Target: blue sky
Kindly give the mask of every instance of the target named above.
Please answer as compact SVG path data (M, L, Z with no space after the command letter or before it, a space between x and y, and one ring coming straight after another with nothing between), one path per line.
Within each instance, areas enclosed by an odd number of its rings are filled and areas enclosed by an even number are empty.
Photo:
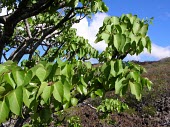
M141 19L145 18L143 19L154 17L153 24L149 26L149 29L148 34L151 39L152 43L152 53L150 54L145 51L138 56L133 56L127 55L126 60L150 61L152 61L159 60L166 57L170 57L170 31L169 33L170 27L170 0L161 0L163 1L157 0L104 0L104 1L109 8L109 12L104 14L105 13L97 13L97 14L93 16L91 20L85 19L84 19L78 24L74 25L75 28L77 28L77 34L84 37L85 38L89 39L90 44L94 47L100 51L104 50L107 45L103 42L96 44L93 43L95 39L95 36L97 32L99 27L102 25L103 19L107 16L120 16L123 14L131 13L134 15L138 15Z

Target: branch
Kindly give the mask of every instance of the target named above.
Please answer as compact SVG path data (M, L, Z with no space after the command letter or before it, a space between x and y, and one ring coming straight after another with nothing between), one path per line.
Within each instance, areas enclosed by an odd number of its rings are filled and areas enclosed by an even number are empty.
M32 39L32 37L29 24L28 25L28 20L26 19L24 19L24 21L26 28L27 33L30 39L31 37Z
M5 44L9 44L11 42L9 41L12 36L14 32L14 29L18 22L20 22L20 21L30 17L38 14L48 8L53 2L53 0L42 0L37 3L32 7L27 7L27 4L29 0L22 0L19 5L19 7L15 12L8 16L4 16L0 18L0 20L3 24L4 22L4 32L2 38L0 40L0 58L2 55L3 49Z
M25 53L25 52L28 47L34 40L35 39L30 38L32 39L26 40L26 42L21 44L12 54L8 59L8 60L12 60L18 62L19 62Z
M64 26L62 25L70 19L70 16L74 11L73 7L64 18L55 26L49 30L45 32L41 38L39 40L34 46L32 50L30 51L33 52L37 49L37 48L47 36L53 33L54 31L62 26Z
M11 17L11 19L18 17L15 21L17 23L22 20L28 18L32 16L34 16L44 11L51 6L54 1L55 0L41 0L35 4L31 7L27 7L25 8L20 12L16 11Z
M18 6L19 10L20 10L24 9L27 5L29 1L30 0L22 0L19 4Z
M17 23L24 19L25 19L38 14L48 8L53 2L53 0L42 0L37 3L32 7L30 8L31 7L26 7L29 0L22 0L19 4L18 9L13 13L7 16L4 16L0 18L0 20L4 25L4 31L2 37L0 39L0 61L1 63L3 53L3 49L5 46L5 45L10 43L10 39L12 36L14 32L14 28L16 27Z
M5 20L4 16L0 16L0 23L5 24Z
M18 51L19 53L19 49L20 51L24 46L24 42L19 45L21 46L17 46L19 47L9 56L8 60L12 60L16 54Z
M30 116L29 112L31 111L27 108L24 108L25 112L24 110L22 113L23 116L21 117L19 116L14 126L15 127L22 127L25 121L28 120L28 119Z
M48 47L45 52L41 57L45 57L43 56L47 55L48 51L50 50L51 46L48 46ZM43 47L43 46L42 45L42 47Z
M3 53L3 56L6 61L7 61L7 58L5 53Z

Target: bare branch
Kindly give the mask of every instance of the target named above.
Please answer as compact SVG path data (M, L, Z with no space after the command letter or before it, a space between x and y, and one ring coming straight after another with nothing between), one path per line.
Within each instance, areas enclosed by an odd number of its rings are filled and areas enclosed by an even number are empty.
M46 54L47 55L48 52L51 47L52 46L48 46L47 50L45 52L42 56L43 58Z
M6 61L7 61L7 58L5 53L3 53L3 56Z
M30 39L31 37L32 39L32 37L29 24L28 25L28 20L26 19L24 19L24 21L26 28L27 33Z
M13 60L19 62L20 60L26 52L25 52L28 47L34 40L33 38L26 40L26 42L25 43L21 43L19 47L18 45L18 48L12 53L8 59L9 60Z
M49 35L54 32L54 31L62 26L64 22L67 22L70 18L70 14L71 16L74 11L74 9L71 9L65 17L55 26L49 30L45 32L41 38L40 40L39 38L39 40L34 46L31 52L34 52L44 39Z
M0 22L1 24L5 24L5 20L4 16L0 16Z

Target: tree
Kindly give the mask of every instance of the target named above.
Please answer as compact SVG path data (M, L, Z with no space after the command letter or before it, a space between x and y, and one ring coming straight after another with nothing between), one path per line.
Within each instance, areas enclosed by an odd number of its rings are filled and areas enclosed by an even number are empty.
M95 42L97 43L103 40L109 45L101 54L89 44L87 40L76 35L76 30L72 28L73 24L78 22L85 17L90 16L98 12L107 12L108 8L102 0L64 0L9 0L11 1L2 0L0 4L1 8L7 7L7 15L0 17L0 60L2 64L0 64L0 124L13 117L13 116L18 117L14 126L22 126L27 119L31 118L30 124L35 125L42 125L46 126L50 124L54 117L50 117L53 113L69 107L74 106L83 101L89 97L99 96L105 99L105 93L114 89L116 94L124 95L129 88L138 100L140 100L142 91L144 86L151 87L151 82L146 78L141 77L141 73L145 70L140 66L130 62L126 63L122 61L128 54L140 54L145 48L151 51L151 42L147 34L149 20L141 20L135 15L129 14L123 15L120 17L107 17L100 28ZM98 109L104 112L107 111L122 111L126 106L120 102L109 100L114 105L111 109L103 107L108 105L100 106ZM97 58L102 65L98 67L94 67L88 60L91 58ZM17 64L21 62L21 66ZM8 61L3 63L2 61Z

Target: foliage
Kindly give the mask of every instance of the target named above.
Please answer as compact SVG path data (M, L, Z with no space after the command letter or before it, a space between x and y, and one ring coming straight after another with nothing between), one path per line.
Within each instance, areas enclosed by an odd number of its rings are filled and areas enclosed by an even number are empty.
M68 118L69 127L81 127L80 122L80 118L75 116L72 116L69 120Z
M87 40L76 35L76 30L71 28L73 24L78 22L85 17L98 12L106 12L108 9L102 0L84 1L86 0L44 0L40 1L36 0L8 1L3 1L0 3L1 7L6 7L9 12L6 16L0 16L0 28L1 33L0 38L0 60L2 63L2 58L7 61L0 65L0 123L4 122L13 116L19 117L15 126L21 126L24 124L24 120L31 118L30 125L45 126L50 125L53 120L52 114L83 102L86 98L98 96L104 98L105 93L111 90L115 90L115 93L124 96L129 89L136 99L140 100L143 88L146 86L150 89L152 83L146 78L141 77L141 75L145 70L140 66L130 62L125 63L123 60L127 54L134 55L134 54L139 55L145 48L149 51L151 51L151 42L147 34L148 26L148 22L140 19L135 15L127 14L120 17L107 17L100 28L96 39L96 43L103 40L109 45L104 52L100 53L89 44ZM111 108L105 108L109 111L115 110L114 105L124 107L118 100L105 100L102 104L103 107L111 106ZM88 60L91 58L97 58L102 64L100 67L94 67ZM17 65L25 55L29 55L21 62L21 66ZM119 113L122 108L116 109ZM77 20L76 15L80 15ZM19 122L21 118L23 122Z
M124 59L127 55L128 54L132 55L136 54L137 55L141 53L144 49L145 47L150 53L151 51L151 43L150 39L147 35L148 25L148 20L140 20L135 14L134 16L131 14L128 14L124 15L120 16L122 17L118 17L112 16L114 17L109 17L105 18L102 28L101 26L97 35L96 41L96 43L101 41L104 40L108 45L108 46L105 51L102 52L99 57L99 61L102 62L115 59Z
M64 62L58 59L56 63L48 63L44 61L41 62L29 69L24 69L20 67L15 63L9 61L1 65L1 72L0 70L1 78L1 113L3 114L1 117L1 123L11 116L10 112L16 115L24 115L25 111L21 110L23 106L26 106L26 110L28 110L30 115L32 119L33 124L37 124L40 122L45 124L51 121L50 116L52 112L55 112L75 105L91 95L96 95L103 97L105 92L110 90L115 89L116 93L122 95L126 93L128 86L131 90L131 93L135 95L138 100L141 96L141 90L143 89L143 85L150 85L147 79L139 77L141 73L133 74L134 67L130 71L131 65L125 68L119 65L119 64L124 65L121 60L117 60L118 64L119 66L114 67L122 67L120 69L118 68L117 74L113 75L112 67L115 65L113 61L105 64L99 68L93 68L89 62L75 61L77 63L69 63L68 61ZM142 84L136 82L140 80ZM104 67L108 67L111 66L110 69ZM100 71L100 76L97 75ZM107 66L106 64L111 64ZM106 80L107 74L108 76ZM111 72L108 74L106 73Z
M98 105L98 109L97 107L98 111L103 111L101 112L107 113L118 112L118 113L122 112L127 109L128 109L128 105L124 103L121 102L121 101L113 99L105 99L99 107Z

